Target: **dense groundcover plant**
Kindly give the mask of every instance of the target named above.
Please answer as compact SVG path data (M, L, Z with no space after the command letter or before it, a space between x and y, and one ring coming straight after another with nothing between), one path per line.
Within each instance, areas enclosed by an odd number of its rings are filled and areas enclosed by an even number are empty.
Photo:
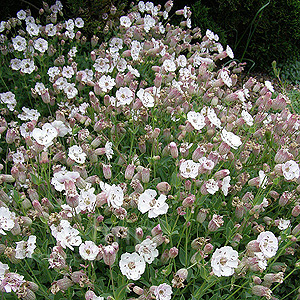
M0 289L5 299L222 299L278 299L284 281L297 272L297 251L300 228L299 116L289 111L289 100L284 94L275 94L271 82L259 83L252 78L242 84L238 77L244 66L235 64L230 46L223 47L218 41L218 36L209 30L204 33L191 27L189 7L174 12L184 18L179 27L168 24L169 15L173 14L171 0L162 7L140 1L128 14L120 17L118 29L110 39L99 45L96 37L89 41L79 33L84 24L81 18L62 20L62 4L58 1L41 10L39 19L34 19L28 11L19 11L17 17L0 23L1 69L1 155L2 159L0 181ZM297 286L287 291L284 297L297 297Z

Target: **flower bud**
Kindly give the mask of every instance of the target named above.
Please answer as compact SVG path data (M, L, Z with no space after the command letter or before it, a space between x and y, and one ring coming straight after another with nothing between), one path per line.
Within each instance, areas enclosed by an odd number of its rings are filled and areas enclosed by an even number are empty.
M169 257L171 258L175 258L178 254L178 249L176 247L172 247L169 251Z
M267 299L271 299L271 297L272 291L267 287L260 285L256 285L254 286L253 286L251 291L252 293L252 294L262 297L266 297Z
M162 230L160 224L159 224L155 226L151 231L152 236L154 237L154 236L162 234Z
M143 237L143 231L141 227L137 227L139 228L136 228L136 236L140 241Z
M125 179L130 180L133 178L134 173L135 169L135 165L133 164L129 164L126 169L125 172Z
M171 153L172 158L176 159L178 156L178 149L176 143L172 142L169 144L170 155Z
M117 251L112 245L108 245L103 248L103 257L104 263L108 265L108 266L112 266L115 261L116 257Z
M171 190L171 186L166 182L162 182L158 183L156 187L158 191L165 195L169 193L168 192Z
M102 164L103 170L103 174L106 180L107 179L111 179L112 175L111 169L111 165L107 164Z
M208 209L205 209L201 208L198 213L197 216L196 220L200 223L203 223L205 220L208 213Z

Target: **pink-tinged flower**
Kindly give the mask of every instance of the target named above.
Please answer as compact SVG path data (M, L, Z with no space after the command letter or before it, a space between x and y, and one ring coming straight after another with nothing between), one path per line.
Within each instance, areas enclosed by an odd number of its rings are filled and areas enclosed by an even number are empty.
M147 189L139 196L138 203L138 208L143 214L147 212L148 212L148 217L150 218L154 218L158 216L159 215L166 214L168 210L169 207L167 203L165 202L167 198L165 195L160 195L157 200L155 198L157 194L157 192L156 191L151 189Z
M205 117L200 113L192 111L189 111L187 115L187 121L192 125L194 129L199 130L200 130L205 127Z
M17 246L16 249L16 253L15 257L18 259L23 259L26 257L31 258L34 251L36 247L36 236L32 235L30 235L27 242L24 241L16 242Z
M156 248L157 244L150 239L148 238L141 243L136 245L135 248L136 252L140 254L148 264L151 264L154 260L159 254L158 250Z
M278 241L274 234L271 232L269 231L265 231L267 232L261 232L257 238L257 242L259 243L259 248L266 258L270 258L276 255L276 253L278 249Z
M238 267L239 262L238 257L238 252L231 247L229 246L225 246L223 247L215 250L214 254L212 255L211 264L212 269L214 274L219 277L224 276L230 276L234 274L234 269Z
M154 291L154 294L156 298L156 300L170 300L172 296L172 287L169 285L165 283L163 283L156 287Z
M121 255L121 258L119 262L119 266L122 274L126 276L128 279L137 280L141 277L145 270L146 265L145 261L142 256L141 256L137 253L135 252L131 254L129 253L125 253Z
M84 260L87 260L91 261L95 260L100 250L98 246L92 241L86 241L80 245L79 249L79 253Z
M185 178L190 178L194 179L198 176L199 172L199 168L200 164L195 162L191 160L181 160L180 163L179 171L181 176Z
M299 166L295 161L291 160L290 160L286 162L282 165L282 172L285 179L288 180L298 179L300 175L300 171Z
M224 142L234 149L237 149L242 143L240 137L231 132L229 132L225 129L223 129L221 133L221 137Z
M0 234L5 235L6 235L5 231L10 231L15 225L15 221L14 223L15 218L15 214L14 212L10 212L8 208L4 207L0 207Z

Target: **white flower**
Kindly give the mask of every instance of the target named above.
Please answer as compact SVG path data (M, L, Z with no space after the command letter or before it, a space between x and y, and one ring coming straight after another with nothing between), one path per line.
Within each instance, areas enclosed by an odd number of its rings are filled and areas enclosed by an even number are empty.
M79 17L75 19L74 25L78 28L83 28L84 26L84 22L82 18Z
M0 94L0 102L1 102L7 105L8 109L11 111L13 111L17 103L15 98L15 94L9 91L10 92L5 92Z
M205 184L205 185L207 192L213 195L214 194L219 190L218 182L216 181L212 178L208 180Z
M111 159L113 154L114 154L114 152L112 148L112 142L107 141L105 145L105 153L106 155L108 160L110 160Z
M48 43L45 39L41 38L37 38L39 39L35 40L33 45L35 49L41 52L42 53L44 53L48 48Z
M75 73L73 68L70 66L64 66L61 74L62 74L63 77L68 78L72 78L72 77Z
M0 262L0 282L4 277L4 276L7 272L9 270L9 266L6 264L2 264L4 263Z
M95 188L90 188L86 190L81 190L79 197L79 203L77 207L76 206L76 211L77 209L81 212L86 211L86 210L89 212L94 212L95 210L96 199L96 195L94 194L95 190Z
M14 212L10 212L8 208L4 207L0 207L0 234L5 235L6 235L5 231L9 231L13 228L15 224L14 220L15 218L15 214Z
M34 61L30 59L23 59L21 62L21 69L20 69L22 73L29 74L31 74L35 69Z
M213 40L218 41L219 39L218 35L213 33L211 30L207 29L206 33L206 37L207 36L209 40Z
M221 133L221 137L224 142L228 144L228 145L234 149L237 149L242 143L240 137L231 132L229 132L224 128Z
M172 72L176 71L176 66L175 62L171 59L167 59L165 60L164 61L162 67L166 72Z
M267 232L261 232L257 238L257 242L259 243L259 248L266 258L270 258L276 255L276 253L278 249L278 241L274 234L271 232L269 231L265 231Z
M12 59L10 61L10 66L12 70L20 70L21 66L21 60L16 58Z
M28 23L26 27L26 30L30 36L37 36L39 33L39 26L37 24L33 23Z
M295 161L291 160L289 160L282 165L282 169L283 175L286 180L289 180L298 179L300 175L300 171L299 166Z
M54 186L57 191L61 191L65 190L65 186L64 182L67 180L70 180L74 182L80 177L80 175L79 173L74 171L74 172L67 171L65 168L62 168L62 170L58 172L55 172L52 179L51 180L51 184L54 185Z
M229 87L233 86L232 85L232 79L230 78L227 70L223 69L224 70L221 70L220 74L221 78L225 85L227 85Z
M57 242L62 247L65 249L67 247L73 251L75 251L74 250L73 246L77 246L81 245L82 241L80 236L79 235L79 231L71 226L68 220L61 220L59 226L51 225L50 227L52 235L56 238Z
M273 87L271 82L269 81L265 81L265 87L270 91L273 93L274 91L274 87Z
M109 70L110 66L108 58L102 58L100 57L96 59L94 64L93 66L97 72L102 73L107 73Z
M100 88L101 88L102 92L106 93L110 91L115 85L115 79L110 77L109 75L104 75L99 79L98 83Z
M32 136L36 141L39 144L47 148L51 145L53 144L53 139L58 135L57 131L51 124L47 123L45 123L42 127L42 129L38 128L34 128L34 129L32 132Z
M254 252L255 257L256 255L256 260L258 265L261 270L265 270L267 266L267 260L263 253L261 252Z
M36 236L32 235L30 235L27 242L24 241L16 242L17 246L16 249L16 253L15 257L18 259L23 259L26 257L31 258L34 251L36 247Z
M222 181L222 186L221 188L224 195L225 196L227 196L228 195L228 191L230 187L230 181L231 177L230 176L226 176Z
M56 120L52 122L51 125L57 130L58 136L63 137L67 134L71 134L72 133L72 129L70 128L68 122L67 125L65 124L61 121Z
M156 298L156 300L170 300L172 296L171 296L173 292L172 291L172 287L169 285L165 283L163 283L156 287L154 291L154 294Z
M227 55L232 59L234 58L234 54L230 46L228 45L227 44L226 51Z
M201 130L205 125L205 117L200 113L192 111L189 111L187 115L187 119L196 130Z
M20 20L25 20L27 15L26 16L26 12L23 10L21 10L17 12L17 18Z
M259 186L263 189L265 189L267 184L267 177L262 169L261 171L260 169L259 174Z
M48 23L45 27L45 33L49 36L55 36L57 31L56 26L51 23L49 25Z
M221 128L221 121L217 116L213 108L207 107L207 116L209 120L212 124L218 128Z
M252 126L254 124L254 120L252 116L245 110L243 110L241 114L242 117L245 122L248 126Z
M194 179L198 176L199 172L199 168L200 164L198 163L196 163L192 160L182 160L180 163L179 171L181 176L185 178L190 178Z
M140 254L148 264L151 264L154 260L159 254L158 250L156 248L157 244L154 242L149 238L146 238L141 244L137 244L135 247L136 252Z
M137 253L135 252L131 254L129 253L125 253L121 255L121 258L119 262L120 269L122 274L126 276L129 279L136 280L140 279L141 275L144 273L146 265L145 260Z
M149 32L151 28L155 26L155 19L149 15L146 15L144 18L144 30L147 32Z
M18 35L14 38L12 38L13 46L16 51L22 51L26 50L26 46L27 44L26 39Z
M70 146L68 156L73 160L78 163L83 164L85 162L86 158L86 154L85 154L80 146L75 145L71 147Z
M278 224L278 226L277 224L279 230L284 230L288 228L290 226L291 222L290 220L287 220L280 218Z
M133 98L133 92L127 87L120 87L119 90L118 89L116 93L117 107L122 106L128 104L128 105L132 102Z
M238 252L235 250L230 246L225 246L218 249L216 249L212 256L211 263L212 270L215 275L219 277L224 276L230 276L234 274L234 269L238 267L239 260L238 259Z
M153 96L148 92L141 88L137 93L137 96L141 101L144 107L154 107L154 103L155 101Z
M157 194L157 192L156 191L151 189L147 189L139 196L138 203L138 208L143 214L147 212L148 212L148 217L150 218L154 218L158 216L159 215L166 214L168 210L169 207L167 203L165 202L167 198L165 195L160 195L157 200L155 198Z
M117 209L121 207L123 203L124 197L124 193L121 187L114 184L111 186L101 181L100 183L100 187L102 190L102 191L106 192L107 196L107 205Z
M37 121L41 115L37 110L28 108L23 106L22 109L23 110L22 114L20 114L19 113L18 118L24 121L29 121L27 120L33 121Z
M127 16L121 16L120 19L120 26L125 26L123 27L128 28L130 27L132 23L129 17Z
M94 261L98 254L100 249L99 248L93 241L85 241L85 243L82 243L79 248L79 253L84 260Z

